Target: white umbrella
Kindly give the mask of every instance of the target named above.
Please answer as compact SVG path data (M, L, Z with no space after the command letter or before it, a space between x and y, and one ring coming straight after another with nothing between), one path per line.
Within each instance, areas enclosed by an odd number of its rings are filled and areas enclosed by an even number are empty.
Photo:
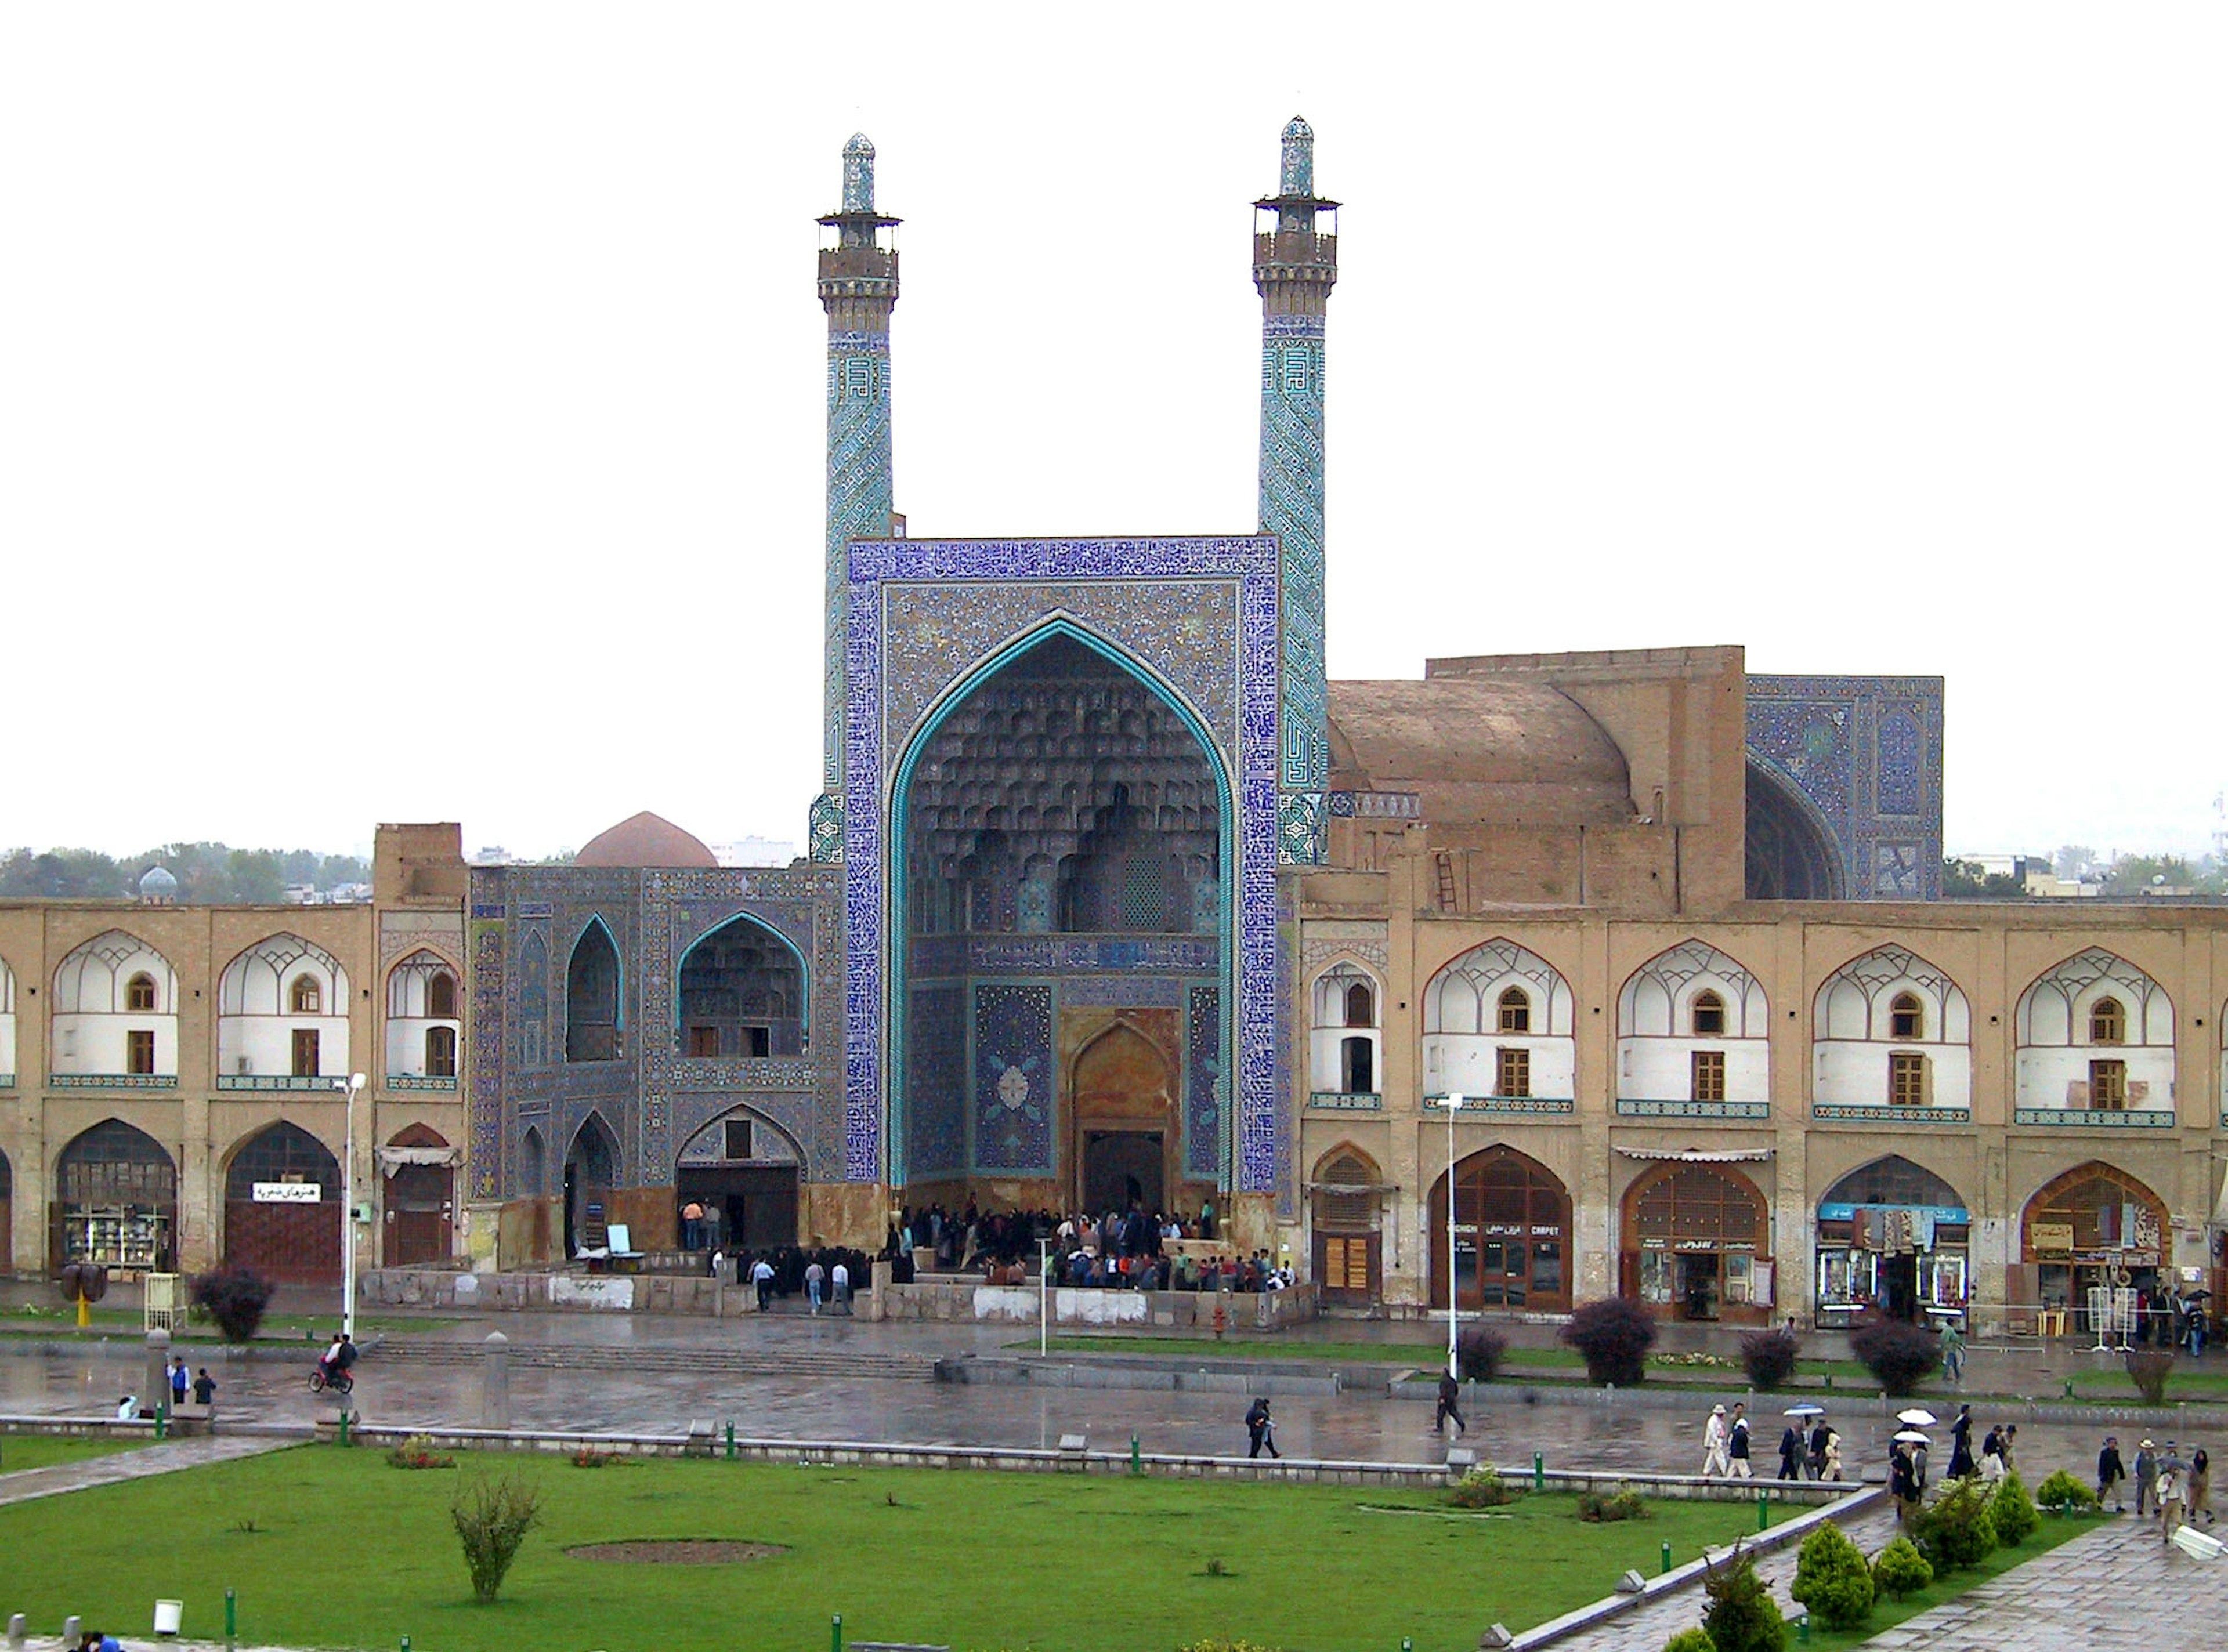
M1825 1414L1825 1408L1820 1406L1806 1403L1787 1408L1783 1414L1793 1418L1806 1418L1820 1416Z
M1914 1407L1898 1413L1896 1419L1911 1428L1923 1428L1935 1426L1938 1420L1933 1413L1921 1407Z
M1925 1445L1930 1445L1930 1437L1915 1429L1907 1429L1896 1434L1893 1438L1896 1443Z

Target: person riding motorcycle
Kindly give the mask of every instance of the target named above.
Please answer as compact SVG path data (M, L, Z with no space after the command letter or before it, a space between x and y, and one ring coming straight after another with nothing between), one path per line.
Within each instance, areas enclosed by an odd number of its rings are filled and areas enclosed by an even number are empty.
M322 1381L330 1385L348 1373L357 1357L357 1349L344 1330L336 1334L332 1342L317 1362L317 1370Z

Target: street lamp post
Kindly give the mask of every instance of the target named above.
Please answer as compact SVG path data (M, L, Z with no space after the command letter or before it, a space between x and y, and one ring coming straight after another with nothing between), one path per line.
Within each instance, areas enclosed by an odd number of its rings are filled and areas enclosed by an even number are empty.
M342 1327L344 1336L353 1339L355 1267L355 1119L356 1098L368 1083L365 1074L355 1073L345 1078L335 1077L331 1088L343 1098L345 1108L343 1230L343 1296Z
M1456 1119L1464 1100L1459 1093L1447 1096L1448 1139L1447 1197L1449 1329L1448 1352L1448 1375L1459 1381L1457 1346L1458 1294L1457 1273Z

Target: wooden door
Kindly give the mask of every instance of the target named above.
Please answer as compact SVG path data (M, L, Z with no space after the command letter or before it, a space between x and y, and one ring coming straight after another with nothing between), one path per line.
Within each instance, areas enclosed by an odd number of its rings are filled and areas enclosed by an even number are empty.
M1315 1278L1325 1302L1343 1305L1367 1305L1376 1301L1381 1292L1380 1235L1374 1233L1341 1234L1318 1233L1315 1235Z

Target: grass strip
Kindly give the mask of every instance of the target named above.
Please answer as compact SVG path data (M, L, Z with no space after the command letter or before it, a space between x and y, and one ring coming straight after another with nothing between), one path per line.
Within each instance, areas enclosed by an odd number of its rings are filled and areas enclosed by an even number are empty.
M25 1433L0 1436L0 1475L88 1460L131 1450L153 1443L150 1432L145 1434L130 1433L113 1438L84 1438Z
M1999 1576L2061 1544L2096 1529L2097 1518L2045 1514L2041 1525L2016 1548L1998 1548L1979 1566L1938 1576L1931 1585L1898 1602L1884 1595L1876 1601L1871 1616L1860 1626L1846 1630L1828 1630L1814 1619L1809 1645L1820 1649L1855 1648L1911 1617L1953 1599L1975 1586Z
M964 1649L1168 1649L1213 1634L1241 1637L1284 1652L1345 1652L1412 1638L1420 1652L1471 1647L1489 1623L1528 1626L1609 1592L1628 1566L1654 1574L1664 1540L1679 1561L1754 1529L1748 1504L1656 1502L1650 1519L1605 1526L1579 1522L1570 1496L1524 1497L1492 1521L1383 1518L1361 1505L1446 1510L1445 1495L1368 1488L1104 1476L815 1468L656 1459L583 1470L556 1456L465 1453L455 1470L398 1471L375 1451L308 1446L0 1510L0 1550L16 1562L16 1609L42 1621L141 1622L151 1598L182 1598L189 1636L217 1632L226 1587L237 1590L243 1639L303 1647L421 1645L461 1652L564 1648L652 1652L713 1625L749 1626L740 1644L804 1649L827 1643L831 1615L842 1614L846 1639L929 1642ZM545 1523L528 1537L497 1604L476 1606L449 1520L449 1501L464 1476L515 1471L543 1493ZM734 1564L678 1566L591 1562L565 1553L574 1546L662 1539L719 1540L780 1547L771 1557Z

